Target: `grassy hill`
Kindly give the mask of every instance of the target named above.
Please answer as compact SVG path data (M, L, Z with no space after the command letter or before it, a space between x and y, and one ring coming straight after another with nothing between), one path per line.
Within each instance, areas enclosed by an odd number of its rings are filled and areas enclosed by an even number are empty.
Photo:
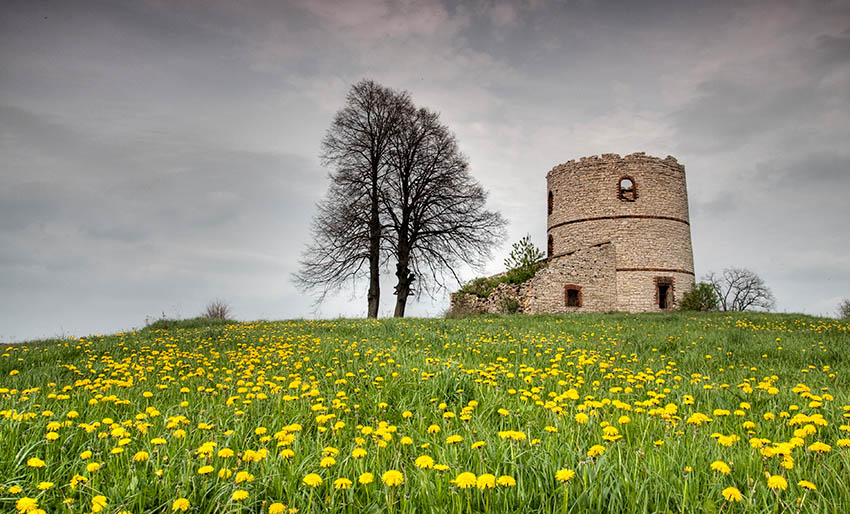
M236 323L203 321L161 322L138 332L0 347L0 509L10 511L40 508L55 512L251 512L490 512L835 512L850 511L845 478L850 472L850 324L800 315L716 314L521 316L457 319L343 320Z

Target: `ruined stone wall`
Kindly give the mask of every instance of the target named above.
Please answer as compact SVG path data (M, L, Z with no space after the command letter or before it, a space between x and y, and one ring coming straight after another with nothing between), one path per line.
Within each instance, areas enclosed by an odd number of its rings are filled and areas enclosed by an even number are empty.
M557 257L607 240L613 244L616 255L616 283L617 299L608 309L635 311L658 310L656 277L671 279L676 283L671 298L677 299L693 286L693 261L684 167L672 157L661 159L636 153L622 157L616 154L588 157L556 166L547 175L550 211L547 222L550 255ZM621 190L621 179L629 179L633 187L624 194Z
M615 265L616 259L615 250L612 244L606 243L600 245L575 251L571 254L554 258L530 280L524 284L527 288L523 312L529 313L602 312L615 310L617 303L617 291ZM579 289L580 306L567 306L565 289L570 287Z

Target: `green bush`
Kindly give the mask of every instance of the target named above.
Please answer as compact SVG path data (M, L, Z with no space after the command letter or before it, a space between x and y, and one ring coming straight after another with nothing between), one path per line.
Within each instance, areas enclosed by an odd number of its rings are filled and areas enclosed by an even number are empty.
M698 282L692 290L685 293L680 303L679 310L686 311L713 311L718 309L719 304L719 300L714 289L710 284L703 282Z

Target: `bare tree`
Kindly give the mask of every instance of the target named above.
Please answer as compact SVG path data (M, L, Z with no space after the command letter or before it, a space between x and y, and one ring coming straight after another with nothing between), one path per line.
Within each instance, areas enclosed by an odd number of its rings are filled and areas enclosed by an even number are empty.
M844 320L850 319L850 299L846 298L839 304L837 314L838 312L838 318Z
M216 299L207 304L204 314L204 317L212 319L230 319L231 313L231 308L223 299Z
M408 108L399 128L391 137L390 170L381 193L390 229L385 238L396 260L396 304L394 316L403 318L408 297L414 294L412 283L419 279L419 289L428 290L429 286L444 287L444 275L450 275L459 283L457 267L462 264L480 267L490 255L492 249L504 236L505 221L499 214L485 209L486 193L480 184L469 175L467 158L459 151L456 138L446 126L441 124L437 114L429 110Z
M760 277L750 270L743 268L726 268L719 277L713 271L704 276L702 280L710 284L716 293L723 311L744 311L753 307L769 310L775 306L775 296Z
M338 111L322 143L321 159L324 165L333 168L328 196L320 203L312 225L313 241L303 253L299 272L294 275L295 282L304 290L320 290L320 299L345 281L367 275L369 279L368 299L368 317L377 317L380 297L380 266L382 230L380 192L388 164L388 150L392 133L397 130L402 114L412 104L406 92L397 92L369 80L363 80L354 85L348 93L345 107Z

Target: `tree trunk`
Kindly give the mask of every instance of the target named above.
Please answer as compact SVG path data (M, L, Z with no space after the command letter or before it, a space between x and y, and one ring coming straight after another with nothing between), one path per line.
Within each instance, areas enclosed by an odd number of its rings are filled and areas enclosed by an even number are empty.
M397 298L394 317L400 318L404 317L405 313L406 304L408 297L412 295L411 285L415 279L414 274L410 273L408 266L409 258L404 258L403 263L401 259L397 266L396 276L398 277L398 282L395 289L395 293Z
M369 270L368 315L369 318L378 318L380 294L380 268L379 270L380 259L381 226L379 216L379 205L377 177L373 176L372 184L371 213L369 227L370 236L369 247Z

